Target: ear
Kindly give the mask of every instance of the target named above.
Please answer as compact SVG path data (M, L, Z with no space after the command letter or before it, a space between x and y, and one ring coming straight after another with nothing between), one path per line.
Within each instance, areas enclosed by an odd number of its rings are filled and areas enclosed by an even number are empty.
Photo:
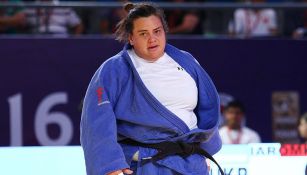
M132 34L129 34L128 38L130 45L133 45L134 44Z

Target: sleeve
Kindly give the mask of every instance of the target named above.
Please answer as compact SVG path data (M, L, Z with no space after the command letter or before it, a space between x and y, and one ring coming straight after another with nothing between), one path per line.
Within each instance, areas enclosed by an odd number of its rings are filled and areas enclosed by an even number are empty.
M199 65L201 72L196 73L198 77L197 82L198 86L201 90L198 91L199 95L199 99L197 107L198 113L199 119L198 117L198 122L204 126L199 125L199 128L206 130L208 137L206 141L201 143L201 147L213 156L216 153L221 149L222 145L221 137L220 137L218 128L220 112L220 107L219 96L216 89L214 84L210 77L207 73L193 56L189 52L183 51L181 51L189 57L193 59ZM199 117L204 116L206 117Z
M96 72L96 73L91 81L85 96L82 113L81 122L81 144L84 152L87 175L104 175L110 172L130 167L127 163L122 149L117 140L117 131L116 118L114 113L112 104L114 100L117 89L116 86L116 79L109 75L107 75L101 70Z
M78 16L75 11L74 11L71 9L70 8L67 16L67 23L69 27L74 27L80 24L81 22L80 18Z
M217 153L222 147L222 142L218 129L215 129L208 140L204 142L201 143L201 145L202 149L206 150L209 154L213 155Z

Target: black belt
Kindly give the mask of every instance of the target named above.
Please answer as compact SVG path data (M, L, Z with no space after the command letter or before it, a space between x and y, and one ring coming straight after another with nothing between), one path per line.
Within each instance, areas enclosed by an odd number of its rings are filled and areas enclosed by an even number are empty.
M155 162L163 159L169 156L174 155L178 155L184 158L185 158L193 154L199 154L204 156L209 159L217 165L221 175L225 175L222 169L215 159L206 151L200 147L200 143L187 143L180 141L175 142L165 141L158 143L150 144L146 143L142 143L128 138L120 141L118 142L120 143L135 146L145 147L146 148L150 148L158 150L158 153L148 160L143 162L144 165L150 161Z

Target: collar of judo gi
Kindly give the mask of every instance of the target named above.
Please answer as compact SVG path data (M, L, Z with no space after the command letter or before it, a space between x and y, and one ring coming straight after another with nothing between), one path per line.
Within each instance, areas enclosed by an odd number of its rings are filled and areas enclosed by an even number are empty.
M218 129L220 110L219 105L219 98L215 87L213 83L208 75L205 71L190 53L179 49L169 44L167 44L165 48L165 52L189 73L196 83L198 88L199 92L198 104L194 111L198 117L198 128L190 131L186 124L179 124L183 127L181 127L185 134L180 137L176 138L176 140L181 138L185 138L189 135L194 135L191 140L205 139L205 140L209 139L212 135ZM127 50L131 49L133 47L129 44L126 44L123 49L122 54L123 57L126 58L134 72L136 72L135 68L128 54ZM205 138L202 134L207 133Z

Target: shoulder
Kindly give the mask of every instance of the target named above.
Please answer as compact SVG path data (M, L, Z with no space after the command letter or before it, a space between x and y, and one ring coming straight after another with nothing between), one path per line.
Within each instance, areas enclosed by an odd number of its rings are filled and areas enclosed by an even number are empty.
M253 138L260 141L260 137L258 133L252 129L247 127L245 127L244 126L243 131L246 135L248 135Z
M243 132L250 134L257 134L257 132L252 129L247 127L243 127Z
M184 50L180 50L182 54L183 53L186 57L190 58L190 59L195 61L196 60L194 56L189 52Z
M178 58L176 59L181 59L182 61L182 57L184 60L192 61L196 61L197 62L195 58L194 58L192 54L184 50L179 49L176 47L172 45L168 44L167 43L166 49L166 53L170 55L171 57L175 56Z
M119 53L103 62L101 66L97 69L92 78L90 82L88 88L87 92L88 91L96 90L98 88L103 88L107 95L108 94L109 99L112 103L116 101L123 88L126 84L128 80L129 72L129 68L122 55L122 54Z
M128 62L125 60L122 52L119 52L119 53L115 55L103 62L99 68L100 69L102 73L120 73L120 72L125 70L128 69Z
M106 80L110 81L112 80L113 82L117 80L122 80L128 75L129 69L128 63L124 58L122 52L119 52L119 53L115 55L103 62L100 66L96 71L93 78L100 81L104 81Z
M245 17L246 10L242 9L237 9L236 11L235 9L234 16L237 17Z
M276 12L272 9L265 9L261 12L265 15L271 17L271 16L275 16Z
M220 134L226 133L227 129L227 128L228 127L224 126L220 128L219 131Z

